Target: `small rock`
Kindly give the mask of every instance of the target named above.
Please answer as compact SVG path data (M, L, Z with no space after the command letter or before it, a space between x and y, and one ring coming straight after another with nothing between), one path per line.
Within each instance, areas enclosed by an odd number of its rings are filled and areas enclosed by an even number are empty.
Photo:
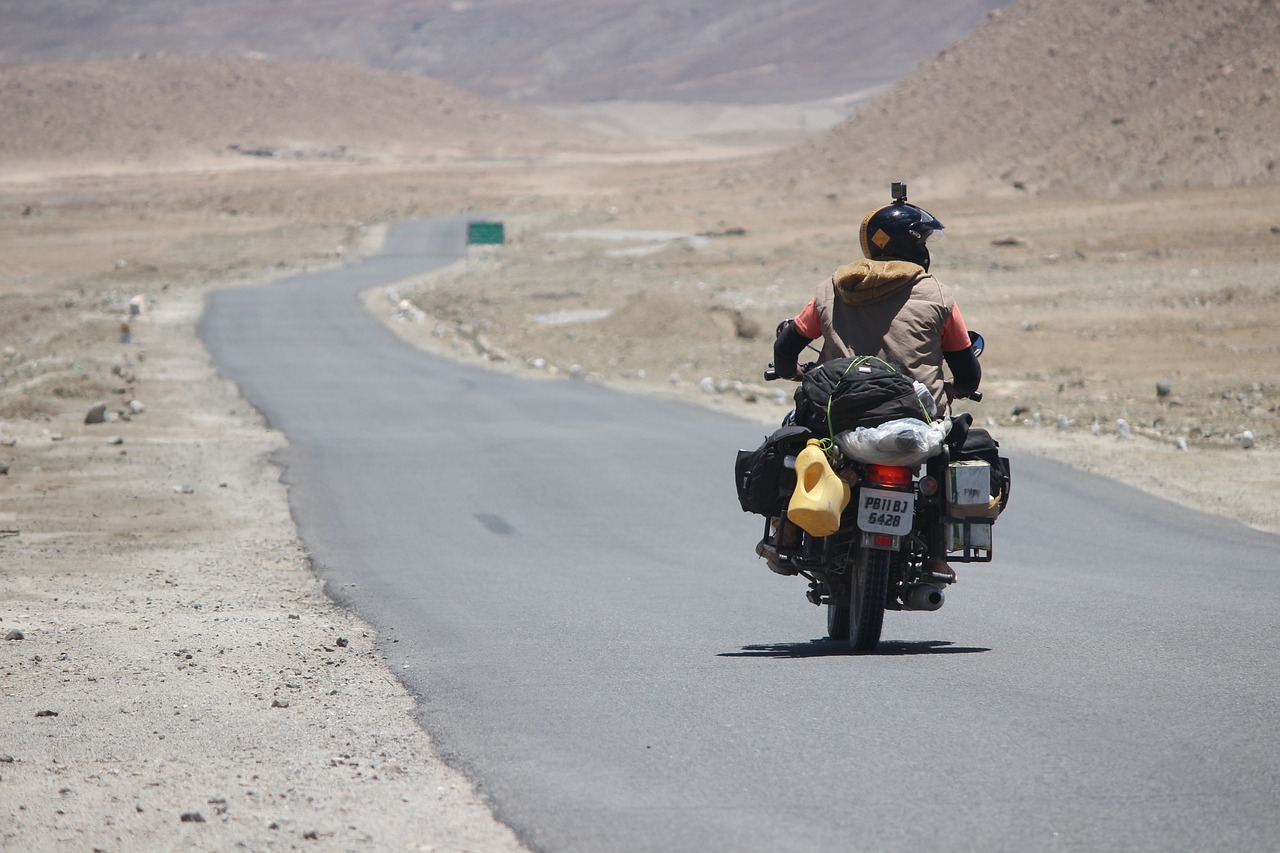
M100 402L93 405L86 414L84 420L84 424L95 424L107 422L107 407L105 403Z
M129 411L134 414L139 414L145 412L146 408L144 404L135 399L130 401L127 405Z
M1188 450L1188 443L1186 437L1179 436L1175 443L1178 449L1184 451Z
M1057 419L1057 428L1061 431L1066 431L1070 429L1071 423L1069 419L1066 415L1060 414Z
M176 485L172 487L174 493L183 494L192 494L195 492L195 488L190 485Z
M109 443L110 445L115 446L123 445L124 441L123 437L114 437Z
M186 812L181 814L180 819L181 822L204 823L205 819L201 813L197 812Z
M59 712L51 710L43 710L38 712L34 715L38 718L53 717L59 716Z
M1131 429L1129 424L1125 419L1121 418L1116 420L1116 426L1117 434L1120 439L1127 439L1131 438Z
M15 759L12 755L4 754L0 754L0 763L14 763Z
M1156 392L1158 397L1162 398L1166 397L1171 393L1172 387L1170 380L1166 379L1161 379L1156 384Z
M348 639L344 637L338 637L336 640L336 645L343 648L347 647L349 643Z
M12 629L5 635L5 640L25 640L25 635L21 630L17 629Z
M1242 448L1247 450L1253 448L1255 445L1255 440L1251 430L1245 430L1236 436L1236 440Z
M273 699L271 706L273 708L288 708L290 705L289 701L285 700L277 699Z
M0 462L0 475L7 475L10 470L10 464L6 462Z

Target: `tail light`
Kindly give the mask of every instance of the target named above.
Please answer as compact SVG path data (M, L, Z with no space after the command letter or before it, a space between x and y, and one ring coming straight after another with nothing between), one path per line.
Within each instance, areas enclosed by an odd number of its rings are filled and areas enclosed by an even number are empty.
M907 467L886 465L871 465L867 479L870 484L891 489L910 489L912 482L912 469Z

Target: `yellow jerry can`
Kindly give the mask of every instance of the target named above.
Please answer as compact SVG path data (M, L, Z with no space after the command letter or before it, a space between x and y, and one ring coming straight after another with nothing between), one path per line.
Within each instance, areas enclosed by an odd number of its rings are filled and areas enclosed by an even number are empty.
M821 537L831 535L839 529L841 516L851 499L851 487L837 475L830 466L818 440L811 438L796 459L795 468L797 480L796 487L788 505L787 518L812 535Z

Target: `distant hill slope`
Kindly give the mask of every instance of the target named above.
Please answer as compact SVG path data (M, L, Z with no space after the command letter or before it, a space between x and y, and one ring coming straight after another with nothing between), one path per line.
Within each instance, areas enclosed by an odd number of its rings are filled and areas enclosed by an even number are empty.
M1096 3L1079 0L1025 0L1008 9L831 130L773 159L767 168L734 179L816 193L885 186L891 178L907 177L919 191L948 192L1015 188L1051 192L1115 193L1161 187L1215 187L1276 183L1280 178L1280 10L1276 0L1133 0Z
M750 103L795 102L832 97L892 83L976 27L991 9L1005 6L1010 0L936 0L917 6L894 0L771 0L763 3L738 0L429 0L314 0L286 3L251 0L206 0L178 5L169 0L44 0L37 2L0 1L0 62L126 58L135 52L236 56L255 51L277 59L329 57L444 80L489 97L544 103L569 103L605 99Z
M420 78L330 61L284 63L241 59L204 59L169 57L138 60L46 63L0 67L0 165L50 161L135 162L238 155L286 158L486 157L527 156L569 150L597 149L608 143L532 110L492 103L447 85Z

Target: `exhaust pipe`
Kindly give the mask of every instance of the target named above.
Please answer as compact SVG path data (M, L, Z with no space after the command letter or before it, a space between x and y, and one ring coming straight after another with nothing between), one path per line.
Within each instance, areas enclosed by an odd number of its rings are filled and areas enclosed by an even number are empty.
M945 594L942 588L932 584L921 583L914 586L909 589L905 598L905 603L908 609L923 611L935 611L941 608L945 601Z

